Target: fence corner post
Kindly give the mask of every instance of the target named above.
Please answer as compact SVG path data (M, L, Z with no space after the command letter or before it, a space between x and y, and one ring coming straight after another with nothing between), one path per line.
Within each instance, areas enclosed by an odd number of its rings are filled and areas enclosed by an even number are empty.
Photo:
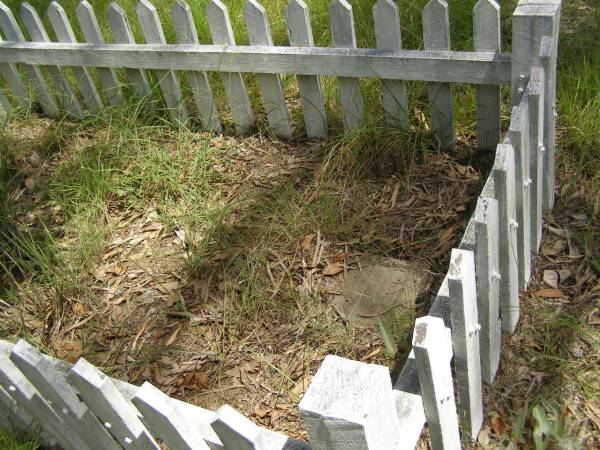
M395 450L399 435L399 428L389 371L387 367L350 360L328 354L299 405L310 438L311 448L315 450L344 450L348 448L359 448L367 450Z
M512 71L512 100L513 106L519 105L529 82L532 67L545 64L540 57L540 48L544 37L551 37L553 41L551 57L548 66L544 107L544 145L546 149L544 173L544 211L552 208L554 203L555 153L555 147L556 133L555 129L556 117L556 80L557 52L561 6L562 0L548 0L543 5L539 2L530 0L520 0L513 16Z

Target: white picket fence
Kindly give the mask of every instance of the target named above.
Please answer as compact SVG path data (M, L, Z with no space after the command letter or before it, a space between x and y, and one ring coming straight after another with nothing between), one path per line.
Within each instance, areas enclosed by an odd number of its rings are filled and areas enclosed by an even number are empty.
M96 67L108 102L115 105L124 100L113 68L126 67L128 79L141 95L147 95L149 86L144 69L157 71L164 99L175 119L184 121L189 117L174 70L187 70L199 114L207 129L221 130L205 71L221 71L238 131L248 131L254 123L240 72L260 72L262 91L273 131L287 137L291 130L277 73L297 73L308 135L324 138L327 128L318 76L338 75L345 126L357 126L363 118L357 77L375 76L383 78L385 111L393 118L406 109L403 80L418 79L430 82L432 119L442 143L452 145L450 82L477 82L479 144L483 148L496 147L495 162L459 248L452 251L450 267L428 315L415 321L412 352L394 386L387 368L328 355L299 405L311 443L302 443L258 426L226 405L213 413L168 397L147 382L140 388L108 377L82 358L73 366L44 355L22 340L15 345L0 340L0 426L23 428L38 426L45 445L57 444L66 449L158 448L157 440L171 449L345 449L394 450L414 448L427 421L433 449L460 449L462 443L476 439L483 422L482 382L492 383L500 363L500 333L514 333L519 321L519 292L527 287L531 273L531 256L539 251L542 232L542 214L554 204L556 62L561 0L521 0L513 16L513 55L499 54L499 5L493 0L481 0L474 9L476 53L449 52L447 4L441 0L432 0L423 11L426 51L401 50L397 7L390 0L379 0L374 8L379 50L356 49L350 6L343 0L333 0L331 10L335 49L313 48L306 6L299 0L291 0L286 10L292 47L272 47L264 10L252 0L245 9L252 46L235 46L225 6L217 0L209 2L207 10L214 46L199 45L188 6L178 0L172 11L181 45L166 45L156 11L146 0L140 1L137 11L148 45L134 45L125 14L114 4L108 9L116 44L104 44L90 4L84 1L78 9L78 17L89 44L77 44L63 10L54 2L49 9L49 18L61 43L50 43L34 8L24 3L21 12L32 41L26 43L10 10L0 3L0 27L8 41L0 44L0 71L16 100L26 101L18 71L25 73L41 106L48 115L60 114L38 65L52 78L63 108L76 117L84 110L60 66L74 66L74 76L89 112L102 109L102 100L86 67ZM511 83L513 106L509 131L500 143L500 84Z

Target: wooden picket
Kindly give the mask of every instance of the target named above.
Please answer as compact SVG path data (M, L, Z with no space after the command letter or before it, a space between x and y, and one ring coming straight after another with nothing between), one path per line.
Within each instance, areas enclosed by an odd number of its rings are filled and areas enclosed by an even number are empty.
M197 111L200 117L202 124L205 128L217 133L222 132L222 127L210 84L206 72L191 71L187 73L196 105ZM198 36L191 10L188 4L182 0L177 0L172 9L172 17L179 43L182 44L199 44Z
M71 68L73 74L76 80L84 102L93 114L99 113L103 106L102 101L91 76L87 68L75 66ZM59 42L72 43L77 43L76 38L68 18L65 11L57 2L53 1L48 8L47 14L51 24Z
M373 15L377 45L377 49L402 49L402 43L399 13L397 5L391 0L378 0L373 7ZM383 105L386 116L386 120L389 125L394 126L398 124L405 128L409 127L408 104L408 99L404 81L400 80L382 80L382 87Z
M290 0L285 11L291 47L274 47L264 8L255 0L249 0L244 11L251 46L236 46L226 6L219 0L209 0L206 10L213 45L200 45L189 6L182 0L177 0L171 11L179 45L167 45L156 9L148 0L141 0L136 8L146 45L136 45L124 11L113 2L107 12L115 44L106 44L91 4L83 0L76 11L87 44L78 44L64 10L54 1L47 12L60 44L51 42L34 7L24 2L20 13L31 41L27 43L10 9L0 2L0 28L8 41L0 44L0 73L18 106L30 100L19 76L22 69L45 115L58 115L60 106L72 117L83 118L84 111L62 67L70 67L87 110L94 115L104 107L100 93L112 107L125 103L125 91L115 69L123 68L136 96L153 97L147 71L156 73L162 97L173 120L185 125L191 117L177 76L186 75L203 128L223 131L206 70L220 72L237 132L248 133L255 124L242 73L258 73L269 127L275 135L289 139L293 133L279 74L296 74L307 136L314 138L327 137L327 120L319 76L338 76L344 125L351 129L364 123L364 109L359 77L380 77L386 122L408 125L405 80L417 79L428 82L432 124L442 146L453 147L451 82L463 81L477 84L478 144L481 150L495 150L495 160L458 249L453 249L449 268L427 316L416 319L411 352L394 386L387 368L328 355L299 405L310 440L310 445L260 427L225 404L214 413L172 398L148 383L140 388L109 377L82 358L73 366L44 355L23 340L13 345L0 340L0 427L39 428L44 446L58 445L65 449L159 449L159 441L173 449L275 450L280 449L413 449L427 421L433 449L458 449L464 441L475 440L483 422L482 380L492 384L500 362L501 331L513 334L519 322L519 291L526 288L531 272L531 255L540 249L544 213L554 202L556 61L560 0L521 0L514 14L513 56L500 53L499 8L495 0L480 0L474 8L475 52L450 52L448 5L444 0L431 0L422 13L426 51L402 50L398 9L391 0L378 0L373 9L378 49L357 49L351 5L344 0L333 0L329 6L334 48L314 48L307 6L300 0ZM510 129L500 144L499 86L510 83L514 92ZM13 105L0 89L0 112L10 115ZM102 90L96 88L90 67L97 73ZM44 74L51 76L55 93L45 81Z
M222 77L229 100L230 110L238 133L246 133L250 132L254 125L254 118L249 100L241 73L223 72ZM227 8L220 0L209 0L206 10L211 36L214 44L220 45L231 46L235 45L235 41L231 24Z
M356 39L352 9L351 5L345 0L332 0L330 7L330 15L333 47L356 48ZM339 77L339 84L340 100L343 113L343 120L345 128L350 129L359 127L364 120L364 103L359 80L355 78L343 77Z
M49 65L45 67L54 83L54 86L65 109L72 118L83 118L83 110L62 69L57 66ZM49 43L50 39L44 26L36 10L29 3L25 2L21 4L20 14L29 35L33 42L38 42Z
M431 121L434 130L442 147L451 148L454 143L453 110L452 92L450 85L443 83L429 83L429 99L431 111ZM426 50L437 50L446 51L450 50L450 31L448 5L445 0L430 0L423 10L422 19L423 24L424 46Z
M93 44L105 44L104 38L92 6L87 0L82 0L76 10L79 24L87 42ZM118 106L122 104L124 100L119 81L114 70L106 68L98 68L97 72L109 104L113 106Z

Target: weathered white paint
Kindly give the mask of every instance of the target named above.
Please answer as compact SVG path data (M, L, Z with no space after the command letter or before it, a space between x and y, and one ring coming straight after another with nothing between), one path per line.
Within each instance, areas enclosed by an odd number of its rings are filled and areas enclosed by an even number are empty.
M49 403L61 420L71 430L65 430L64 433L78 434L81 441L85 442L90 449L99 448L110 450L116 450L120 448L98 421L85 404L78 399L76 391L67 383L64 372L60 370L61 362L47 358L35 348L23 340L19 340L14 346L10 355L10 359L32 384L39 393L41 397Z
M10 353L14 345L0 339L0 385L15 401L20 409L29 415L37 424L41 426L48 436L49 440L53 440L66 450L87 449L87 444L82 441L77 433L65 433L66 429L62 420L53 409L41 396L35 388L19 370L10 359Z
M491 385L495 377L499 366L501 346L501 329L499 295L500 271L499 258L500 250L499 243L500 223L498 203L493 194L488 197L479 197L474 216L476 240L475 259L476 264L478 308L479 322L481 326L480 340L481 366L482 379Z
M268 74L260 74L260 79L263 102L270 128L274 135L281 138L288 139L292 138L292 130L284 95L280 79L278 75ZM266 12L263 6L259 4L256 0L248 0L244 9L244 13L247 26L250 44L257 46L273 46L273 42Z
M431 436L431 445L434 450L459 450L461 446L450 362L452 358L452 343L449 329L445 327L443 319L436 317L426 316L416 320L412 344L414 352L425 412Z
M541 40L540 58L541 64L545 74L544 81L544 134L543 183L543 210L546 211L552 209L554 204L555 188L555 151L556 109L556 48L555 39L545 36Z
M102 101L97 91L93 80L87 68L83 67L74 66L71 68L76 81L85 104L93 114L98 114L103 106ZM66 43L76 44L77 40L65 11L55 0L49 6L47 10L47 15L59 42Z
M481 329L478 318L475 267L475 257L473 251L453 249L448 274L448 284L451 308L452 334L454 353L454 362L457 381L458 405L458 412L467 435L472 441L476 440L483 422L483 411L480 354L480 347L479 342Z
M217 410L215 414L215 419L211 425L223 444L225 450L280 450L287 449L289 440L286 436L265 430L259 427L247 418L226 404ZM290 446L298 448L293 442Z
M155 73L166 105L170 116L175 121L184 125L188 120L189 116L176 73L171 70L156 70ZM136 6L136 11L145 41L149 44L157 44L166 45L166 40L156 8L148 0L139 0Z
M344 128L349 129L358 127L364 122L364 105L359 78L339 77L338 82L339 86L340 100L343 116ZM345 0L331 0L330 9L329 7L333 46L347 48L356 48L356 40L353 15L351 5Z
M500 90L498 86L478 86L476 95L477 105L477 129L478 149L483 150L494 150L500 141L501 129L501 107ZM473 9L474 25L474 45L476 51L486 51L501 52L500 5L494 0L479 0Z
M531 67L547 64L546 71L545 134L544 146L547 152L545 169L546 177L544 200L544 210L552 209L554 203L555 155L556 74L559 27L561 11L561 1L556 0L540 2L529 0L520 0L518 5L513 15L513 54L514 62L512 66L512 99L514 107L519 104L529 81ZM553 38L547 62L541 61L540 51L544 37Z
M195 101L197 110L203 127L217 133L222 133L222 128L218 111L215 103L211 86L208 77L205 72L197 71L188 71L187 75ZM191 9L185 1L181 0L177 0L173 6L171 11L176 33L180 44L191 44L195 45L200 44Z
M114 40L118 44L134 44L136 43L131 30L126 13L117 3L111 2L107 9L107 15L111 28ZM144 70L135 67L126 69L128 81L137 96L144 98L149 98L151 94L151 88Z
M225 70L219 70L229 99L229 104L232 116L235 126L237 132L243 134L250 132L254 125L254 119L243 78L239 71L229 71ZM220 0L209 0L206 7L206 11L208 22L213 44L218 45L223 45L227 47L235 46L235 40L227 8Z
M529 282L531 274L531 230L530 226L531 218L530 200L531 196L530 159L529 124L529 96L525 94L522 98L520 105L512 109L511 121L509 131L510 141L514 149L515 167L515 180L517 219L519 226L517 234L519 281L519 290L525 290Z
M501 280L500 284L501 312L502 330L510 334L514 333L519 320L519 290L517 244L517 229L519 225L516 220L515 179L514 148L509 144L499 144L496 151L496 157L492 171L494 179L495 197L498 202L500 231L499 236L499 250Z
M138 417L137 412L133 405L122 396L109 377L82 358L69 370L68 380L78 391L82 399L100 421L104 427L114 438L113 442L118 442L122 447L143 450L158 450L159 446L148 432Z
M318 76L297 75L299 93L301 98L304 117L304 124L306 129L306 133L309 138L326 139L328 126L322 91ZM288 4L285 9L286 21L291 46L304 47L314 47L312 30L308 12L308 8L302 0L289 0Z
M544 69L541 67L533 67L527 90L529 119L528 124L530 151L529 158L529 166L531 182L530 191L530 197L531 219L530 223L531 229L530 249L532 253L538 253L541 245L543 220L543 183L544 179L543 166L545 149L544 148L544 88L545 80Z
M431 118L432 126L440 143L443 148L452 148L454 144L453 109L451 85L438 83L430 83L428 92L431 111ZM442 0L430 0L422 12L422 18L424 41L424 48L427 50L450 50L450 30L448 8L446 1Z
M33 91L35 97L38 101L45 114L50 117L55 118L59 116L59 111L58 106L50 92L47 84L39 68L32 65L20 65L28 79ZM6 39L10 41L25 41L24 36L12 12L4 3L0 2L0 27Z
M82 108L65 75L60 67L54 65L48 64L46 69L52 80L60 101L68 114L73 118L80 119L84 116ZM42 22L36 10L28 2L23 2L20 8L20 14L24 24L32 41L39 42L49 43L50 39Z
M87 43L100 44L104 44L105 40L92 6L87 0L82 0L76 10L77 15L80 27ZM98 77L102 86L108 102L112 106L120 106L123 102L123 96L121 90L120 83L114 70L107 68L97 68Z
M399 422L393 395L389 371L386 367L349 360L335 356L327 355L299 405L310 439L312 450L357 450L361 449L378 450L395 449L398 441L402 438L399 434Z
M225 45L101 45L54 43L53 44L0 42L0 62L19 62L42 65L57 64L93 67L134 68L173 70L235 71L239 72L292 74L346 77L352 75L358 78L375 78L417 80L448 83L461 82L475 84L505 84L509 81L510 55L476 52L400 50L393 51L364 49L305 47L264 47Z
M171 398L146 381L131 400L143 417L144 422L151 433L167 445L170 450L209 450L210 448L205 441L200 428L194 426L187 415L173 402Z
M373 15L377 48L382 49L402 49L402 43L399 12L397 6L393 0L378 0L373 7ZM409 127L408 104L408 98L404 81L400 80L382 80L382 91L384 111L386 115L386 121L389 125L394 126L399 125L405 128Z

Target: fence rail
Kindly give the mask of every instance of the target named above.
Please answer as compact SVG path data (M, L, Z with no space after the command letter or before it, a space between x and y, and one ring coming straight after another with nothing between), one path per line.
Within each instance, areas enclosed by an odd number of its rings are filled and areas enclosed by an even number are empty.
M47 88L37 65L45 65L66 110L79 116L81 104L63 75L61 65L79 66L76 80L89 111L102 105L86 67L104 68L100 79L104 90L114 90L109 102L120 102L120 87L111 68L128 68L127 77L141 94L149 89L145 70L157 71L163 95L174 119L185 120L189 113L183 105L175 71L191 70L194 96L204 125L219 132L221 124L214 117L214 100L204 71L218 70L226 82L227 92L238 131L247 131L253 124L241 71L260 72L263 100L273 108L267 118L283 136L291 132L277 73L297 73L308 135L324 138L326 130L319 75L339 75L345 126L356 126L363 113L361 102L355 103L358 77L376 76L405 105L404 79L428 80L433 119L441 142L452 146L451 105L447 82L463 80L478 84L479 138L480 147L495 147L495 161L459 247L452 251L449 269L428 315L416 320L411 352L394 386L387 368L328 355L299 405L310 440L310 445L259 427L226 405L214 413L170 398L147 382L140 388L109 378L82 358L73 366L43 355L23 340L14 345L0 340L0 426L40 427L43 444L57 443L66 449L158 448L157 439L172 449L348 449L393 450L414 448L427 421L433 449L460 449L461 443L475 440L483 423L482 383L493 383L500 362L501 332L514 333L519 321L519 293L529 283L532 254L538 253L542 234L542 214L554 203L555 90L560 0L521 0L513 16L513 54L508 56L499 52L499 6L492 0L482 0L475 6L476 48L484 51L469 53L448 51L447 4L441 0L431 0L424 13L427 51L402 50L398 22L389 15L398 11L390 0L380 0L375 6L378 47L390 50L355 49L351 9L344 0L333 0L331 13L337 32L332 49L314 48L306 6L299 0L291 0L286 11L292 47L273 47L262 7L252 0L244 12L252 30L252 46L235 46L225 6L216 0L209 1L208 14L214 46L198 46L188 6L179 0L174 9L175 21L181 25L178 45L166 45L155 9L143 0L137 10L148 45L134 45L124 12L114 4L108 11L118 44L104 44L96 32L85 34L90 44L76 44L58 4L51 5L51 21L62 43L49 43L35 10L24 4L21 14L34 42L24 42L9 9L0 5L0 27L11 42L0 43L0 72L17 101L21 96L18 68L23 70L39 95ZM500 143L498 84L511 83L513 106L509 131ZM90 5L83 1L77 17L93 31L97 29ZM50 116L55 110L52 96L38 95L42 107ZM399 111L384 94L385 112Z

